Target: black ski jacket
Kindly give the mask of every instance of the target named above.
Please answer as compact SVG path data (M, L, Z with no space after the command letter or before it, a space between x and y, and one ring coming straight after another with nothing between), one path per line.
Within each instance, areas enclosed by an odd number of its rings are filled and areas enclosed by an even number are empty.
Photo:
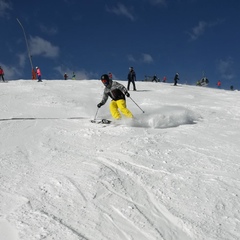
M125 100L125 94L128 92L126 88L121 84L115 81L111 81L110 79L109 85L105 87L102 100L100 103L103 105L107 102L109 96L110 97L112 98L112 100L116 101L121 99Z

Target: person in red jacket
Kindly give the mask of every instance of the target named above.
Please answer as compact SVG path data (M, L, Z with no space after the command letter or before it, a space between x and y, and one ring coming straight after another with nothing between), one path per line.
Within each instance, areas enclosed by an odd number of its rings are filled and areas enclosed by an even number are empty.
M67 80L68 78L68 76L66 72L64 75L64 80Z
M38 82L42 82L41 73L41 71L39 67L36 67L36 71L38 79Z
M4 71L0 65L0 78L2 78L2 81L5 82L4 77Z
M111 72L109 72L108 76L110 77L108 78L112 80L113 77Z

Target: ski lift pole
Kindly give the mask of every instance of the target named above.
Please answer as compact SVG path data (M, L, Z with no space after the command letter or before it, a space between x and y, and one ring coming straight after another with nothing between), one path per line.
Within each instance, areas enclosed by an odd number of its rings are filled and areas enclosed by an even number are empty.
M136 105L142 112L143 114L144 112L140 106L130 97L129 97Z
M21 23L17 17L16 19L21 27L22 28L25 40L28 54L29 59L32 71L32 80L35 80L36 79L36 75L34 70L32 61L30 52L28 43L25 31L22 24Z

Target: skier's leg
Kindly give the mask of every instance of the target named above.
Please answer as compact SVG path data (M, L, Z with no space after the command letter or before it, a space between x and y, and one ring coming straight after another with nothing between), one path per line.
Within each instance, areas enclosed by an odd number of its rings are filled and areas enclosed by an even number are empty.
M38 75L38 82L42 82L42 80L41 75Z
M117 105L116 101L111 101L110 106L109 104L110 112L111 114L114 119L120 119L121 117L121 115L118 110L118 105Z
M133 118L133 114L131 112L126 106L126 101L124 99L121 99L116 101L117 103L117 105L119 109L125 116L129 118Z
M133 80L132 82L133 86L133 90L136 91L135 81Z
M129 91L130 85L130 81L128 80L127 90Z

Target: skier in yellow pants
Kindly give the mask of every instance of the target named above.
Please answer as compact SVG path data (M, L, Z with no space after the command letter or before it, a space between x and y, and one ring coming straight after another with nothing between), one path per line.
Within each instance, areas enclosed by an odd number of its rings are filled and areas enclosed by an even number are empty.
M125 87L121 84L115 81L112 81L106 73L101 76L101 80L105 87L102 100L97 106L99 108L107 102L109 95L112 99L112 100L110 104L110 110L111 114L114 119L119 119L122 117L121 116L120 112L128 118L133 118L133 116L129 109L126 107L126 103L125 96L130 97L130 95Z

